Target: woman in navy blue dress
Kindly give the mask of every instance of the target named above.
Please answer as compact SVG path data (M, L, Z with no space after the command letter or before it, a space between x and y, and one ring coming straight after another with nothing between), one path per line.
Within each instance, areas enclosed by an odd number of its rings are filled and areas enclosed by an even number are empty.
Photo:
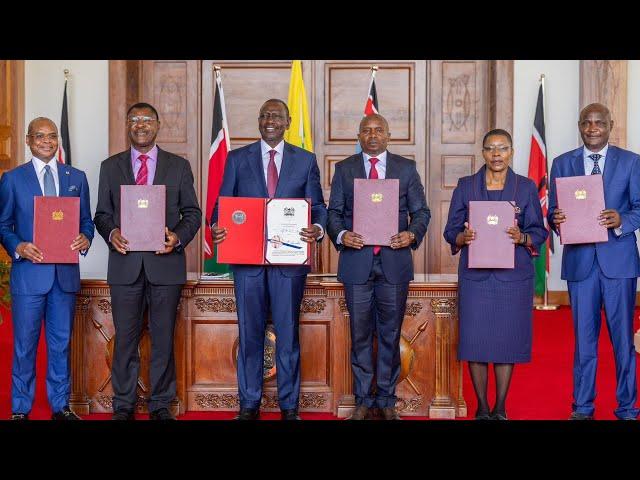
M504 130L496 129L487 133L483 140L483 156L486 163L476 174L461 178L453 193L444 237L451 246L452 254L461 253L458 271L459 297L459 335L458 360L467 360L478 403L476 419L507 419L505 404L514 364L531 361L532 311L534 288L534 275L533 258L548 236L544 223L537 188L532 180L514 173L510 166L514 154L511 135ZM475 231L468 225L468 206L470 200L511 201L515 208L518 225L505 230L515 244L515 269L468 269L468 246L475 238ZM488 363L493 363L496 381L496 402L493 409L489 408L487 396Z

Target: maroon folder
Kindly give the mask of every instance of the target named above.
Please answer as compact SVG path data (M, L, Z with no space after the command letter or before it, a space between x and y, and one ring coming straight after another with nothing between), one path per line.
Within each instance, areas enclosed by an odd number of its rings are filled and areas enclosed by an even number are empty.
M389 246L391 237L398 233L399 215L399 179L380 179L376 180L366 179L354 179L353 231L363 237L365 245Z
M515 256L515 245L506 230L515 224L515 210L513 205L506 201L469 201L469 227L476 231L475 239L469 244L468 261L468 268L497 268L510 269L514 268Z
M33 243L42 251L44 259L42 263L79 263L79 250L71 250L71 244L79 234L80 212L80 197L34 196L34 218Z
M602 175L588 175L582 176L556 178L556 184L558 207L565 213L566 221L559 226L561 244L599 243L608 241L608 235L607 228L599 224L598 217L601 211L605 209L604 193Z
M165 185L121 185L121 234L128 242L128 250L133 251L154 251L164 250L165 246L166 190Z

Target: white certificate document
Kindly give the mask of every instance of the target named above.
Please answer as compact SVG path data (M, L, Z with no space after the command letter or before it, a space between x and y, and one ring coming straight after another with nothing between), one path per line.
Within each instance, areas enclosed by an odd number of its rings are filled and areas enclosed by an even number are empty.
M310 204L304 199L276 199L266 202L266 247L265 258L268 263L280 264L303 265L308 261L309 244L300 239L300 232L302 228L309 228Z

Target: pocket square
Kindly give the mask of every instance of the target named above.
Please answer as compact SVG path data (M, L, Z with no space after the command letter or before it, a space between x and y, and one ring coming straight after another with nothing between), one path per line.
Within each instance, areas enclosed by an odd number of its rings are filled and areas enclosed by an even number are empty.
M79 188L75 185L71 185L70 187L69 185L68 191L71 192L79 190L77 189Z

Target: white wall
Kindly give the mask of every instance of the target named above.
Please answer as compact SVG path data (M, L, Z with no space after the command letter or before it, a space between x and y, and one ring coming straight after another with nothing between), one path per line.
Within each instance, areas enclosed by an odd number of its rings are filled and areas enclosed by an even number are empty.
M91 213L95 213L100 162L108 156L108 61L56 60L48 61L25 61L25 133L29 121L38 116L51 118L59 128L64 82L64 68L71 72L68 87L69 124L73 166L86 172L91 194ZM80 259L81 278L86 279L106 279L108 249L104 241L97 233L87 256ZM30 159L30 149L26 148L26 161Z
M549 171L551 169L552 159L565 152L576 148L579 144L577 125L579 105L579 60L525 60L514 62L514 144L515 152L513 169L519 174L527 176L531 138L538 91L540 74L545 74L545 128ZM551 258L550 275L548 286L549 290L567 290L566 282L560 279L562 246L556 236L555 253Z

